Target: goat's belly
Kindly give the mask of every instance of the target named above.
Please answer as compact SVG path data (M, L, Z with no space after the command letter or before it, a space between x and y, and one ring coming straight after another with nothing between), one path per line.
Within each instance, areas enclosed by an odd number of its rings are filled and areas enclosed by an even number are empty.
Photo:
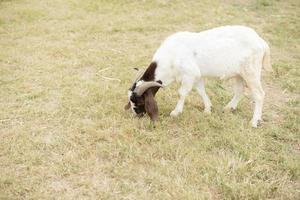
M197 59L197 64L200 70L202 76L207 76L218 77L234 75L238 74L240 71L241 63L242 63L249 57L250 53L250 52L244 50L240 50L240 52L231 50L229 52L224 49L221 49L223 50L217 48L217 49L212 50L205 54L200 55L202 54L199 53L199 57Z
M240 71L238 66L236 65L227 66L221 65L222 66L216 65L207 65L205 66L201 66L200 69L201 72L201 76L212 77L228 77L238 75Z

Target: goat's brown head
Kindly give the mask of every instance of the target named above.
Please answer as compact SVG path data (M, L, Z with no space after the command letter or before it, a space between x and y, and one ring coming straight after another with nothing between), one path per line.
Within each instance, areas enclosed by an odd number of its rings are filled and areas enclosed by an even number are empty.
M140 70L133 84L129 90L128 93L129 102L128 103L125 107L126 110L130 108L134 113L136 116L141 117L146 113L150 116L151 120L156 120L158 116L158 109L156 101L154 97L160 87L162 87L162 82L160 81L154 81L155 70L157 66L155 62L152 62L146 71Z

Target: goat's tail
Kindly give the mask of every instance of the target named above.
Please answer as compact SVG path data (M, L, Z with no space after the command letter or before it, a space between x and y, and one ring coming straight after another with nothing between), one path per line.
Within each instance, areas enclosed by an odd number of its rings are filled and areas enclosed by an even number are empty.
M272 72L273 70L271 65L270 50L269 46L267 44L266 47L262 62L262 65L265 70L269 72Z

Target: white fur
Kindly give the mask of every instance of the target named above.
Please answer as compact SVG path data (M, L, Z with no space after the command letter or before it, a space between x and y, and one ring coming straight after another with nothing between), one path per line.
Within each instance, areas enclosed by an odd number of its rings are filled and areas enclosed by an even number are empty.
M133 92L130 90L128 92L128 96L131 110L132 110L134 114L135 112L134 111L135 105L130 99L131 96Z
M168 37L161 45L154 55L153 60L157 65L155 76L155 80L161 80L164 86L168 85L175 80L181 82L181 86L179 90L180 97L175 108L170 115L175 116L182 112L185 98L195 85L198 92L203 99L205 106L205 112L210 113L211 109L211 103L205 91L204 82L202 77L234 78L236 82L235 90L235 95L225 108L230 109L235 109L243 92L244 82L250 88L255 102L255 106L252 121L252 126L256 127L258 122L261 118L264 95L260 80L262 66L266 63L269 65L269 48L267 44L253 29L243 26L224 26L197 33L189 32L178 32ZM263 67L270 68L270 66Z

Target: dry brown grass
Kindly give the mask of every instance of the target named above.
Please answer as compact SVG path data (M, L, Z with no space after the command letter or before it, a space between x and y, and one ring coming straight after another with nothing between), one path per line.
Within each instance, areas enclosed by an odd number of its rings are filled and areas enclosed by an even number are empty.
M58 1L18 0L14 1L2 0L0 6L0 199L298 199L300 195L299 119L300 13L300 2L292 0L283 1L259 0L232 0L170 1L166 0L142 1L125 0L121 1L80 1L72 0ZM204 115L200 97L194 92L189 96L183 114L175 119L168 116L177 101L176 84L158 93L158 102L160 109L160 122L153 128L148 118L136 119L123 109L133 74L132 68L137 66L146 67L159 44L169 34L181 30L198 31L224 24L243 24L253 27L271 44L274 73L264 75L267 98L263 116L265 121L262 127L254 130L249 125L252 109L249 96L244 97L236 113L223 113L223 107L232 95L228 85L214 79L208 82L208 93L215 107L211 116ZM110 80L103 77L115 78Z

